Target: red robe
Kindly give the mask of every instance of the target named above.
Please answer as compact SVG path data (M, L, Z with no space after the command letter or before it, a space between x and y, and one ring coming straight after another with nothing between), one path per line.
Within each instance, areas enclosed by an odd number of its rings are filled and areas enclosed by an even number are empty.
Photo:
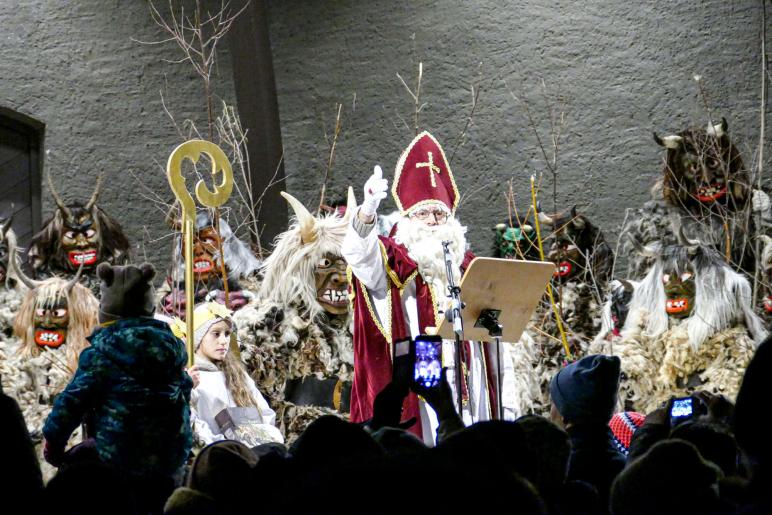
M388 296L390 309L389 320L379 321L374 305L366 287L349 271L349 282L354 314L353 346L354 350L354 375L351 398L351 422L362 422L372 418L374 397L392 380L392 341L411 336L401 300L403 290L411 281L415 281L416 297L420 330L424 333L427 326L438 327L440 322L436 300L432 291L418 272L418 266L410 257L405 246L388 237L379 236L381 251L386 271ZM405 422L414 416L418 422L408 429L422 438L418 398L412 391L404 401L402 418ZM461 269L465 269L475 256L467 250Z

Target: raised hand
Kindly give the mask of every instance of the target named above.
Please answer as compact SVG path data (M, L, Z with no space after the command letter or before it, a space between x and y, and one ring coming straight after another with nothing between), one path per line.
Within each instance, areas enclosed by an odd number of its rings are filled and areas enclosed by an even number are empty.
M388 181L383 178L383 173L380 165L375 165L373 174L367 181L364 186L364 199L359 211L359 215L361 220L366 223L371 223L374 218L376 212L380 201L386 198L388 189Z

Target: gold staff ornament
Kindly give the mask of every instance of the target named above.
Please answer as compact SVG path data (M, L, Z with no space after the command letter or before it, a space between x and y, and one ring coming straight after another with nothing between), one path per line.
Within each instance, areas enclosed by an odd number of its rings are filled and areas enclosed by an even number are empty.
M214 143L203 140L190 140L175 148L169 157L167 165L167 177L171 188L182 208L182 226L185 255L186 330L186 345L188 357L188 367L193 366L194 342L193 316L194 306L193 240L196 214L196 206L192 196L186 187L186 182L182 170L182 165L185 159L189 159L195 166L202 154L206 154L212 163L211 170L214 190L210 190L203 179L197 182L195 188L195 196L203 206L214 209L224 204L232 194L233 178L231 164L222 149ZM218 173L221 174L220 182L216 181Z

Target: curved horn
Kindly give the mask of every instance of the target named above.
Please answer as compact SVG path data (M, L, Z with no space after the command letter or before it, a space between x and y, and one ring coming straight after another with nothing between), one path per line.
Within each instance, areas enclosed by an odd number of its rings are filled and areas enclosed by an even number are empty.
M17 278L31 290L35 289L41 285L43 281L37 281L30 278L23 272L18 260L19 260L18 253L15 252L9 259L9 275L15 276Z
M46 173L49 189L59 209L66 216L64 217L68 219L72 218L72 213L62 200L53 184L50 172Z
M350 220L357 208L357 203L356 198L353 187L349 186L347 194L347 200L346 211L344 215L343 219L347 224Z
M695 240L689 239L686 235L684 231L683 224L678 229L678 234L679 242L681 245L693 247L691 246L698 246L702 244L699 240Z
M94 192L93 192L91 197L88 202L84 208L87 211L91 211L97 200L100 193L103 179L103 175L101 172L98 177Z
M84 267L84 263L82 261L75 276L67 283L65 287L65 291L69 294L73 287L78 283L82 273Z
M293 196L283 191L279 193L285 198L292 208L298 221L300 230L301 240L303 244L311 243L316 240L317 236L316 226L316 220L310 212Z
M553 224L553 218L549 216L542 212L538 212L538 218L541 223L552 224Z
M694 255L701 244L700 240L693 240L688 238L684 232L683 225L678 227L678 235L679 243L686 248L689 255Z
M720 123L715 125L709 124L707 131L708 135L711 135L719 138L723 136L727 133L728 129L728 124L725 118L723 116Z
M641 243L631 235L627 233L630 240L637 253L645 257L656 258L659 254L656 249Z
M669 135L661 138L655 133L653 133L654 139L656 143L668 149L677 149L681 147L683 140L682 136L673 135Z

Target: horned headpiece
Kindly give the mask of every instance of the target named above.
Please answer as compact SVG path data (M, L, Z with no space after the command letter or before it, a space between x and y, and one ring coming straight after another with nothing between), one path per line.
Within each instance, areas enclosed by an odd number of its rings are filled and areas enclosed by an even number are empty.
M538 215L540 223L551 226L553 233L547 238L552 242L547 251L547 258L558 266L554 276L565 282L572 279L577 279L583 281L594 281L600 286L604 285L609 278L614 259L613 251L605 241L602 231L591 223L587 217L577 213L575 205L567 212L549 215L539 210Z
M761 321L751 308L752 290L747 278L733 270L716 250L697 241L688 239L679 227L679 244L664 246L658 244L646 246L633 242L639 253L655 259L654 264L633 294L623 334L636 331L642 326L647 335L654 338L668 330L670 324L669 318L682 319L682 323L686 323L691 344L695 349L715 333L731 327L738 323L743 323L757 342L767 335Z
M349 188L345 214L331 214L315 216L296 198L286 192L281 193L294 211L295 219L290 228L276 238L274 249L263 265L264 279L261 286L261 297L285 305L295 304L312 317L326 311L336 314L346 311L348 304L345 264L341 255L341 247L351 217L356 210L356 201L352 188Z
M653 136L656 143L667 149L662 181L663 195L666 201L674 206L692 211L705 207L723 206L731 211L743 208L748 201L750 187L747 174L739 152L728 137L728 122L723 118L719 124L709 124L707 128L691 128L675 134L661 137L654 132Z
M83 270L82 265L75 276L69 280L54 277L41 281L33 280L26 276L19 265L17 255L10 262L14 274L28 289L13 325L14 332L21 340L19 351L23 356L30 357L38 356L43 348L55 349L63 347L64 351L63 365L72 372L76 371L79 354L88 344L87 338L98 324L99 302L90 290L78 282Z
M32 238L28 254L30 263L34 272L47 271L71 273L76 271L82 263L88 273L99 263L104 261L114 264L121 264L127 260L129 244L120 224L96 205L101 190L102 176L99 176L94 190L86 203L74 202L65 204L55 187L49 173L46 180L57 207L54 215L45 222L42 229Z

